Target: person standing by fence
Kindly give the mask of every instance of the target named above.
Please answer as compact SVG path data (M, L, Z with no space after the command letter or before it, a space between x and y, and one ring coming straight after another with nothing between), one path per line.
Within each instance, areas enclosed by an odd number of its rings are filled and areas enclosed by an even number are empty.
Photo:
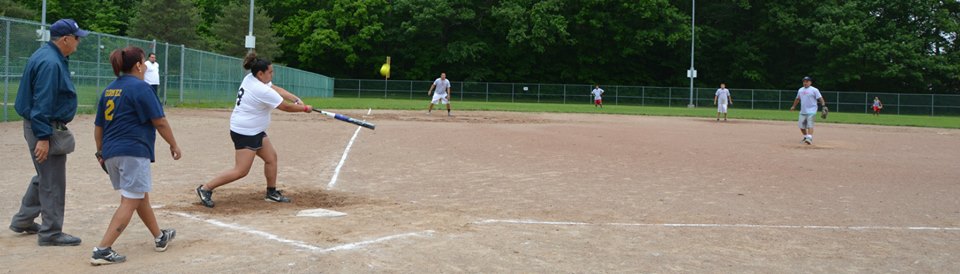
M445 105L449 116L451 116L451 107L449 102L450 98L451 91L450 87L451 87L450 81L446 77L445 72L442 72L440 77L435 80L428 91L428 96L433 95L431 102L428 109L428 114L430 114L435 104L439 103Z
M591 92L594 98L594 101L595 107L603 108L602 99L602 95L605 91L598 86L600 85L595 85L595 87Z
M879 116L880 112L880 111L883 107L882 103L879 98L880 97L875 97L872 107L875 116Z
M59 143L74 143L73 137L65 125L74 119L78 106L76 89L71 81L67 58L76 51L82 37L88 36L89 32L81 29L73 19L61 19L50 25L50 40L34 52L28 60L20 83L15 103L15 109L23 119L24 134L36 172L23 196L19 211L13 217L9 228L16 233L38 234L38 245L43 246L75 246L81 244L81 239L62 232L65 204L67 154L73 151L72 145L67 149L60 149ZM33 221L37 216L42 216L42 223L38 224Z
M728 103L732 105L732 98L729 91L726 87L724 82L720 82L720 88L716 91L714 101L714 105L718 105L717 119L715 120L719 121L722 112L724 121L727 121L727 117Z
M150 53L147 62L145 62L146 67L146 71L144 75L143 80L149 84L157 98L160 99L159 92L159 86L160 82L159 73L159 65L156 60L156 53Z

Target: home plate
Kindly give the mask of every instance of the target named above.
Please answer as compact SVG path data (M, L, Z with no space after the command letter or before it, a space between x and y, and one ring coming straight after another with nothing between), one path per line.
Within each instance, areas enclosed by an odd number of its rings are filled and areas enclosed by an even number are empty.
M346 213L320 208L315 208L317 209L313 209L303 210L299 211L296 216L307 217L337 217L346 216Z

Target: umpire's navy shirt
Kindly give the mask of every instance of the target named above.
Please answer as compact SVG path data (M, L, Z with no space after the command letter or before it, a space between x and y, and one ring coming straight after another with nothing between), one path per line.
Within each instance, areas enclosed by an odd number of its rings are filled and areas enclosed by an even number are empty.
M28 61L21 79L15 103L15 111L24 119L30 121L34 136L40 140L48 140L52 134L52 122L57 121L65 124L73 120L77 110L77 97L76 90L70 78L67 59L60 51L53 42L47 42L32 54Z

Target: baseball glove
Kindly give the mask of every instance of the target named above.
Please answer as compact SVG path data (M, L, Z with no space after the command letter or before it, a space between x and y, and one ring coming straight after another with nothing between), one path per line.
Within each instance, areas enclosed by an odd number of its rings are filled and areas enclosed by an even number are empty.
M821 118L823 119L827 119L828 115L829 112L828 107L824 106L822 110Z
M109 174L105 165L105 161L102 156L101 152L96 152L95 155L98 161L98 162L105 173Z

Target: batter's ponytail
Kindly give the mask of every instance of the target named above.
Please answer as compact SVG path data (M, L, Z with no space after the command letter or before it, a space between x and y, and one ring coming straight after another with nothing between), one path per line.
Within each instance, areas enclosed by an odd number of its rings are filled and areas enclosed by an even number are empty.
M250 70L253 75L256 76L258 72L265 71L268 69L271 64L271 62L264 59L258 57L255 51L251 50L246 56L243 61L243 69Z

